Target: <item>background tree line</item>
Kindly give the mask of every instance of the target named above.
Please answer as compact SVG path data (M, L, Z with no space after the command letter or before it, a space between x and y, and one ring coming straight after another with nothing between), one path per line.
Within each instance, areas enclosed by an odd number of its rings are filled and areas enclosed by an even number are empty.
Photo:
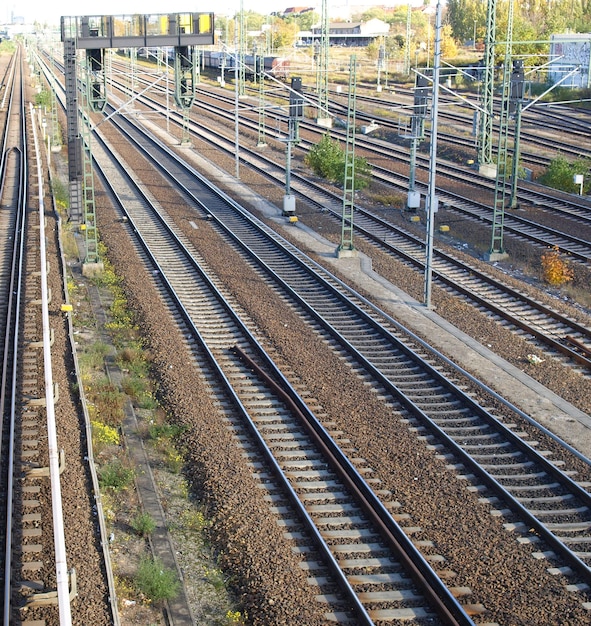
M514 5L513 40L523 42L537 42L548 41L552 34L570 32L591 32L591 0L521 0ZM248 44L272 54L283 48L294 47L299 31L308 31L320 23L320 15L314 11L285 15L278 14L264 15L249 10L243 13L246 33L261 32L258 40L250 38ZM454 55L454 47L474 40L482 44L486 33L487 0L447 0L443 18L443 55L449 58ZM394 59L402 56L406 45L408 5L401 5L389 10L377 6L353 16L352 21L368 21L374 17L390 24L390 35L385 41L388 57ZM434 45L434 24L433 7L426 1L424 7L412 9L410 13L411 51ZM496 41L506 41L509 0L497 0ZM236 19L216 16L217 30L222 41L232 47L235 39ZM520 47L520 53L544 54L544 45L540 43ZM370 58L376 58L380 43L367 47Z

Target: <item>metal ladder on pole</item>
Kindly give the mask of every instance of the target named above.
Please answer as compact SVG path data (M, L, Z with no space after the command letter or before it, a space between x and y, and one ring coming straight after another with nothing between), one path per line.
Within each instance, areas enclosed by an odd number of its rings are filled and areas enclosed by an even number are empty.
M355 181L355 136L356 114L356 56L352 55L350 63L349 86L346 137L344 183L342 213L342 225L341 242L337 251L351 251L355 250L353 242L353 224Z

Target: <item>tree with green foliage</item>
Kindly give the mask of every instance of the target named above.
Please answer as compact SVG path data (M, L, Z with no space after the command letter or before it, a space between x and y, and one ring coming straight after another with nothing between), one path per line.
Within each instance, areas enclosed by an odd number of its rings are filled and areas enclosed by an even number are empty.
M369 186L371 175L371 166L364 157L356 156L354 158L354 189L359 190L364 189ZM339 173L339 178L336 180L342 185L344 184L345 176L345 160L343 157L343 166Z
M551 34L569 31L576 33L591 31L591 0L554 0L550 3L546 0L528 0L514 5L513 41L549 40ZM448 0L447 5L446 21L450 24L454 38L459 41L465 41L473 38L475 21L477 28L477 39L481 39L485 36L486 16L488 3L484 0ZM509 0L497 0L496 37L497 41L505 41ZM520 48L521 55L529 52Z
M394 8L384 19L390 26L390 33L387 42L392 42L392 48L388 47L389 53L397 54L398 50L393 46L395 41L401 50L405 46L407 30L408 9L408 5L402 5ZM411 49L416 48L421 41L426 41L429 32L434 29L430 28L428 24L428 16L420 10L412 10L410 15L411 43Z
M538 178L538 182L547 186L564 191L572 193L579 193L581 187L574 182L574 175L585 174L583 192L588 194L591 189L591 177L589 177L589 171L591 167L591 160L587 159L580 159L570 162L562 156L558 156L550 162L550 164L545 173Z
M310 150L305 159L306 164L317 174L333 182L343 184L345 176L345 152L337 140L332 139L328 133L325 133L319 143ZM368 186L371 173L371 167L363 157L356 156L354 163L355 178L354 183L354 189L362 189Z
M51 94L48 90L44 89L35 95L35 104L40 107L47 109L51 106Z
M360 21L365 22L369 21L373 19L378 19L385 22L388 18L388 13L381 7L376 6L367 9L360 16L355 16L355 21Z
M451 28L449 24L447 24L442 27L441 50L442 57L447 59L454 58L457 54L458 51L456 42L452 35Z
M299 31L310 31L314 25L320 24L320 17L318 13L314 11L304 11L306 12L286 16L283 18L286 23L292 23L297 25Z
M272 45L274 50L293 46L297 39L297 34L300 29L296 21L291 22L279 18L275 18L271 26L272 40Z
M330 137L329 133L325 133L317 144L311 148L305 158L306 164L317 174L330 180L336 180L338 176L337 172L341 166L341 162L344 162L344 152L337 142Z
M451 27L451 35L458 41L463 42L473 39L476 24L476 32L477 38L483 38L486 20L487 3L482 0L448 0L447 5L446 23Z

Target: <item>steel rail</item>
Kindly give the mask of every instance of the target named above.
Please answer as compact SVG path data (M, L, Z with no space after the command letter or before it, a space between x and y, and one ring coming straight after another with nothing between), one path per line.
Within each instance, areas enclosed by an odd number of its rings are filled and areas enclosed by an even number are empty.
M48 446L54 544L57 592L60 626L71 626L72 622L70 599L69 574L67 566L63 510L61 491L59 451L57 439L57 428L55 416L54 391L51 357L51 328L49 320L49 303L47 278L48 266L46 250L44 188L42 162L37 131L34 108L31 102L30 107L32 131L37 164L36 171L38 190L39 214L39 256L40 266L43 355Z
M202 210L210 214L221 227L249 257L256 257L258 265L276 280L282 282L284 288L297 300L326 328L330 330L330 324L291 288L256 252L258 244L254 239L261 237L290 250L294 256L288 264L292 275L296 265L311 273L310 265L317 265L301 253L254 217L224 195L203 179L200 184L206 185L212 194L221 198L215 204L215 209L207 205L203 192L198 197L184 186L185 191ZM533 515L476 461L472 460L470 456L400 389L394 385L344 338L339 337L350 353L356 353L358 358L369 367L376 376L404 406L432 426L435 432L441 433L444 440L468 463L473 467L488 485L497 490L513 510L518 512L561 554L580 575L588 579L591 573L587 565L552 533L547 530L546 525ZM570 490L582 500L591 504L590 495L576 483L519 438L455 385L415 353L413 357L422 362L421 367L429 371L431 376L460 396L479 415L514 445L535 460L549 475L559 477L562 484L568 484ZM145 153L159 169L166 172L162 157L162 153L169 153L178 166L184 169L194 177L202 178L169 149L152 137L148 140L159 148L160 158L153 154ZM244 231L239 235L233 231L232 221L248 224L258 233L244 242ZM167 176L172 183L181 186L178 173L172 174L168 171ZM379 329L381 325L370 317L366 319L374 329ZM409 354L413 353L403 344L400 349ZM324 268L320 272L329 275ZM366 313L360 313L361 317L366 317Z
M575 559L574 563L579 565L580 566L581 564L579 560L578 564L576 560ZM207 211L207 206L205 206L203 210ZM584 494L578 494L581 495L579 496L584 498ZM569 554L567 553L570 551L566 550L565 554ZM200 204L200 202L196 200L197 204ZM564 547L561 543L561 545L564 550ZM203 206L202 202L201 205ZM547 468L550 469L552 468ZM539 524L538 525L539 527ZM584 564L583 565L584 567Z
M12 522L14 499L13 493L15 454L14 448L18 395L18 349L21 333L21 316L24 294L23 286L25 249L25 237L27 220L26 211L26 202L28 191L27 147L25 127L24 78L21 71L17 76L16 69L12 76L7 122L5 132L3 153L6 157L2 169L2 199L7 190L5 183L8 171L9 152L17 157L12 170L17 173L15 180L17 186L12 235L12 255L5 323L4 347L0 407L2 419L2 443L1 448L2 474L2 487L5 492L4 518L5 538L3 548L3 625L7 626L11 623L12 575L12 544L13 526ZM14 116L18 117L17 145L8 147L10 120ZM21 52L20 47L15 55L22 69Z

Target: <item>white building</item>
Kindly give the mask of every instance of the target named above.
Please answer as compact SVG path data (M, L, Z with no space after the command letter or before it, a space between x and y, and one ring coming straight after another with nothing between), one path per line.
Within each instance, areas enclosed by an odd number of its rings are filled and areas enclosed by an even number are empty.
M590 87L591 47L591 33L584 33L580 34L557 34L551 36L549 75L550 82L556 84L562 80L560 86L584 88Z

